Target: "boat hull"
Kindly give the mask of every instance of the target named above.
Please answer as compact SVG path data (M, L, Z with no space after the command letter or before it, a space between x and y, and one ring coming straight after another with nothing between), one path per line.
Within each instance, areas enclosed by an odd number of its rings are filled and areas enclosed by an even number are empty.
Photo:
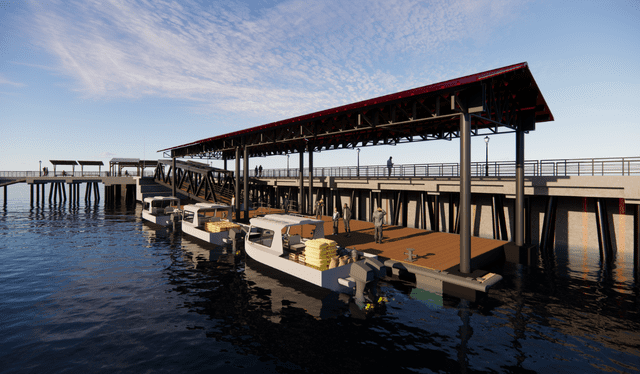
M143 210L142 214L142 218L148 221L158 225L165 226L169 226L171 223L171 217L170 215L166 215L156 216L149 213Z
M228 231L224 231L217 233L213 233L194 227L183 222L182 228L182 232L212 244L221 246L226 244L229 239L229 235Z
M346 265L322 271L309 267L279 256L278 254L268 249L261 249L258 245L254 245L249 242L245 242L245 251L251 258L266 265L311 283L320 287L326 288L338 292L352 294L354 293L353 288L339 284L338 279L349 277L351 264Z

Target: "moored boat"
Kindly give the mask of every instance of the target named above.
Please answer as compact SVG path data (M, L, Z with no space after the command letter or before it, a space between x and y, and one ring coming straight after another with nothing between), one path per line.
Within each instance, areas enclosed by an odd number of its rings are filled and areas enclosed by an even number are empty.
M250 232L245 238L245 251L252 259L276 269L321 287L344 293L354 293L355 282L350 276L351 263L330 268L316 266L312 263L303 263L295 260L297 255L304 254L308 243L329 242L324 240L324 221L297 215L272 214L250 219ZM377 256L359 252L359 259L356 263L364 263L366 257L377 258Z
M150 222L163 226L168 226L172 223L171 216L174 212L179 211L180 199L175 197L165 196L156 196L154 197L148 197L144 199L143 203L142 218Z
M229 241L229 230L235 229L239 230L242 226L229 220L232 212L232 207L228 205L211 203L197 203L183 206L182 232L215 245L226 245Z

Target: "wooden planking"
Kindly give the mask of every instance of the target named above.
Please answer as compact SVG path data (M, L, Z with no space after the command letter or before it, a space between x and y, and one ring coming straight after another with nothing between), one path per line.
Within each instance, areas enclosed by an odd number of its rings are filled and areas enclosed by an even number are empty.
M353 220L350 221L351 237L346 237L344 231L344 223L340 220L339 235L327 235L333 232L333 224L330 217L322 217L325 221L325 237L334 240L341 246L351 248L383 257L402 262L407 258L407 248L414 248L413 254L418 257L411 264L438 270L446 270L459 265L460 251L459 246L460 236L456 234L429 231L412 228L385 225L383 229L383 244L376 244L373 239L374 230L373 223ZM506 241L471 237L471 259L494 251L500 250Z

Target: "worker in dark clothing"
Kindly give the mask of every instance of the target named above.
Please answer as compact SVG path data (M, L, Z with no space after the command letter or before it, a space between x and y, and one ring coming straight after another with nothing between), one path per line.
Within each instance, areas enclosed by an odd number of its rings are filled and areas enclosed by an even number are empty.
M343 217L346 235L348 237L350 237L350 227L349 223L351 216L351 211L347 204L345 202L343 209Z
M386 214L386 212L380 207L379 206L377 210L372 216L374 224L374 238L376 243L382 243L383 233L383 228L384 218Z
M283 205L285 215L286 214L288 214L289 207L289 203L288 194L285 194Z
M320 219L322 215L322 209L324 205L324 203L322 199L319 200L315 202L314 214L316 219Z
M333 221L333 235L338 235L338 230L340 214L337 208L334 208L334 212L332 217Z

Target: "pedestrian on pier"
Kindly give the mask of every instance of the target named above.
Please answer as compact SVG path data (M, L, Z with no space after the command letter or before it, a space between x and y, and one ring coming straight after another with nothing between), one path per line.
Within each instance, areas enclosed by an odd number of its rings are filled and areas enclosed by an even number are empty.
M260 175L258 174L259 170L257 164L255 167L255 171L254 173L255 177L257 177Z
M345 228L346 236L346 237L350 237L350 226L349 226L351 215L351 211L347 204L348 203L345 203L343 209L343 219Z
M259 173L260 177L262 177L262 173L263 169L261 164L259 167Z
M285 194L283 205L285 215L286 214L288 214L289 206L289 201L288 194Z
M334 212L332 217L333 219L333 235L338 235L338 230L340 214L338 211L337 206L335 209L334 207Z
M383 228L384 218L386 214L386 212L380 207L378 207L376 212L374 213L372 217L374 222L374 236L375 242L380 244L382 243L383 233Z
M319 200L315 202L314 214L316 219L321 219L322 213L322 208L324 207L324 203L322 199Z
M387 162L388 174L390 177L391 175L393 166L392 157L390 157Z

